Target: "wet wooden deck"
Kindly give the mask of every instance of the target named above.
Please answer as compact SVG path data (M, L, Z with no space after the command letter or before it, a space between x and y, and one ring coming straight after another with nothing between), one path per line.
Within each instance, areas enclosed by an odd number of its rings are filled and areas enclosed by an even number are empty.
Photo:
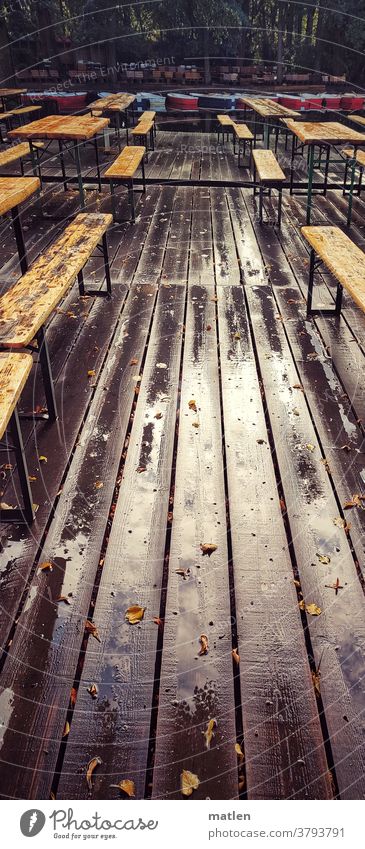
M222 152L210 136L159 133L157 150L150 157L146 176L222 179L221 188L152 186L141 200L136 224L118 224L108 232L113 282L113 299L79 298L75 288L52 319L48 336L61 418L56 425L23 425L37 516L33 528L1 527L0 627L2 648L0 710L2 798L120 798L114 785L126 778L135 782L137 798L180 798L180 776L184 768L198 775L201 783L192 798L365 798L365 700L364 509L342 509L355 493L365 494L364 433L365 422L364 317L345 296L342 320L304 318L309 256L298 229L304 221L304 199L284 193L282 231L258 222L252 191L224 187L224 180L240 178L235 159L228 147ZM25 236L34 258L77 209L75 194L47 184L41 203L31 203L24 212ZM339 192L316 198L313 222L344 224L346 203ZM9 225L3 223L1 280L11 282L19 274ZM363 201L355 198L351 237L364 246ZM22 404L28 412L43 404L37 371ZM334 281L325 273L317 290L323 304L333 303ZM110 210L108 190L88 193L89 207ZM135 603L145 608L143 620L133 626L126 621L124 612ZM13 504L11 473L2 467L2 500ZM86 783L86 767L93 757L100 757L91 794ZM93 259L85 281L101 284L102 262ZM299 609L300 601L321 608L318 617ZM217 721L209 748L204 735L211 718ZM96 624L99 640L84 628L86 619ZM199 655L201 634L208 638L208 653ZM214 553L204 556L200 545L215 544ZM39 569L44 562L53 563L53 571Z

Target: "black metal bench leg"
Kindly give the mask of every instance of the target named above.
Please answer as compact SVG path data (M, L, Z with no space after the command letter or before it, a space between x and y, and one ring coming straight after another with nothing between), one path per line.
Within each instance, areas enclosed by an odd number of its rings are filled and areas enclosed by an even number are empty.
M94 143L95 155L97 174L99 190L101 193L102 189L100 167L99 155L98 146L97 136L95 136L94 139Z
M144 157L142 157L141 165L142 169L142 174L143 186L143 190L142 188L143 193L146 193L145 171Z
M79 295L84 296L85 294L85 288L84 283L83 270L80 270L77 275L79 291Z
M312 313L313 285L314 283L315 257L315 253L314 249L311 249L310 257L309 274L308 290L307 301L307 317L310 317Z
M104 259L105 274L107 289L108 294L111 294L111 280L108 249L107 241L107 237L105 233L102 238L102 242Z
M15 456L23 503L21 508L5 509L1 511L1 520L13 522L25 522L30 525L35 518L32 496L29 481L29 477L19 419L18 411L15 407L9 423L9 429L11 436L12 444L11 448L14 452Z
M344 177L343 192L343 196L345 196L346 192L346 188L348 172L348 158L346 158L345 165Z
M40 365L41 365L42 377L45 391L48 414L49 421L55 421L58 417L51 366L47 342L43 326L38 332L36 337L38 345Z
M259 222L262 223L263 221L263 188L264 187L260 186L259 191Z
M336 316L339 316L341 313L342 302L343 288L339 282L337 285L337 289L335 307L335 311L334 311Z
M282 188L279 188L278 191L278 226L280 229L281 224L282 212Z

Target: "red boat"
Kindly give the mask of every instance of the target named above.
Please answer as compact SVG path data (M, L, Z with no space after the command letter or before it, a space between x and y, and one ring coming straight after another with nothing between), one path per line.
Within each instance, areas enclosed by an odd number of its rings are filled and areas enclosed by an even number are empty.
M166 101L165 106L167 111L170 110L175 110L190 111L198 109L198 96L192 96L188 94L168 93L166 96Z

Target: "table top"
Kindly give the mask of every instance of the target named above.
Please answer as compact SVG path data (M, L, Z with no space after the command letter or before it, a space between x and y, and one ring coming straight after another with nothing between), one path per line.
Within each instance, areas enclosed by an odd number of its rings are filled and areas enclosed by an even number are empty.
M9 211L35 193L40 187L40 181L38 177L0 177L0 216Z
M32 355L26 353L0 353L0 439L2 438L14 410L21 394L22 390L31 371L33 363Z
M82 116L51 116L39 119L9 132L7 136L12 137L30 139L58 139L82 141L93 137L104 129L109 123L109 119L105 118L98 118L87 115Z
M263 117L300 117L300 112L287 108L276 102L269 99L248 97L246 98L241 98L245 105L250 107Z
M0 88L0 97L10 97L20 95L27 92L27 88Z
M305 226L300 229L303 235L317 254L323 261L341 285L351 292L353 298L363 311L365 303L365 254L339 227L325 226Z
M124 93L115 93L96 100L89 104L88 105L88 109L104 111L125 111L136 99L135 95L128 95Z
M318 143L323 143L334 144L343 142L347 142L357 144L365 144L365 135L344 125L339 122L297 122L289 120L287 123L288 128L305 144Z

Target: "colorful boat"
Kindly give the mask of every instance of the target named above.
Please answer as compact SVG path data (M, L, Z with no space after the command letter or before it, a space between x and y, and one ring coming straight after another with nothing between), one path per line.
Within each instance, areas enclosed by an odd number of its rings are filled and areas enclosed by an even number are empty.
M171 110L172 111L176 110L187 111L194 111L198 109L198 101L199 99L197 95L191 95L188 93L169 93L166 95L166 99L165 106L167 111Z

